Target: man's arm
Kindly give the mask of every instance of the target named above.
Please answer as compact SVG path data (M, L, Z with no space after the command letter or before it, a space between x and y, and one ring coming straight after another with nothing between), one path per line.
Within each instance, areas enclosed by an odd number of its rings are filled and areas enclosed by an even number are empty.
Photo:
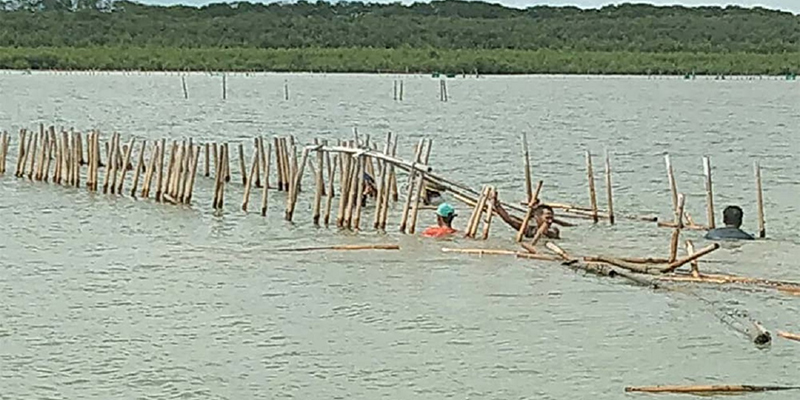
M504 222L509 225L514 229L518 231L522 225L522 220L509 214L502 206L498 200L494 205L495 210Z

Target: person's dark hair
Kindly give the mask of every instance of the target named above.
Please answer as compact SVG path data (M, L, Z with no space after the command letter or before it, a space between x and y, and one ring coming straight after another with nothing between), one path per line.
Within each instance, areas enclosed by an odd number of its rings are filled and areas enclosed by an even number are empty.
M454 214L451 214L446 217L440 216L439 216L447 225L451 225L453 220L455 216Z
M737 206L729 206L724 209L723 214L723 223L727 226L734 226L738 228L741 226L743 217L743 212L741 208Z
M537 216L541 215L545 210L549 210L552 214L553 210L552 207L548 206L549 205L541 204L543 205L539 205L534 208L534 215Z

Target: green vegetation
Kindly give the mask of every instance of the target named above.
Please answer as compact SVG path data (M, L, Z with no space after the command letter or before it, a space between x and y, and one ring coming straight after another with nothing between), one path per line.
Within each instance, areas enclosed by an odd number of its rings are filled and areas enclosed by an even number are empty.
M0 15L0 68L29 69L133 69L252 70L354 72L395 71L428 72L432 71L498 73L615 73L782 74L800 70L800 16L761 8L717 7L662 7L626 4L587 11L572 7L533 7L522 10L485 3L447 0L405 6L398 4L333 3L257 4L245 3L215 4L199 8L182 6L164 7L103 0L15 0L4 3Z

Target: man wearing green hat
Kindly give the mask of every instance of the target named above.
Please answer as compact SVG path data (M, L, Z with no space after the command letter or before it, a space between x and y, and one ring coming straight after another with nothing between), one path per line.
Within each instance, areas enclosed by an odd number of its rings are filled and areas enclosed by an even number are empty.
M451 225L454 218L457 215L454 208L449 203L443 203L438 206L436 213L437 215L437 226L430 226L421 234L426 237L443 237L457 232L457 230L453 229Z

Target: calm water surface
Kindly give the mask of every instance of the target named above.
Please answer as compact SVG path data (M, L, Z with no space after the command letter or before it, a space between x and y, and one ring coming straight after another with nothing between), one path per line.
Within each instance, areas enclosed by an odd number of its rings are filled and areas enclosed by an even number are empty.
M609 77L491 77L448 80L450 102L438 101L438 81L425 76L405 77L405 102L392 101L392 76L286 75L228 76L228 100L221 100L221 78L198 74L187 76L189 99L184 100L178 75L70 75L9 73L0 75L0 127L13 133L8 173L0 181L0 398L155 398L528 399L644 398L622 392L627 385L682 384L798 384L799 345L777 338L769 350L759 350L716 318L713 309L686 295L646 289L611 280L575 273L557 264L443 253L441 247L485 247L515 249L512 230L497 222L487 243L461 239L443 243L397 233L400 206L394 206L388 233L349 233L312 226L310 194L302 195L293 225L282 220L283 193L271 193L269 218L239 210L241 184L228 186L225 213L216 216L211 210L211 179L199 178L193 207L176 207L13 178L18 128L36 128L39 123L123 133L123 138L252 141L252 137L292 134L303 144L317 138L350 138L354 127L376 139L391 131L400 136L400 154L408 159L418 138L433 138L432 166L443 175L472 186L495 184L502 198L517 202L525 197L519 135L530 134L534 179L543 179L545 200L588 204L583 151L595 153L598 191L603 192L601 155L608 148L614 169L615 208L623 213L672 216L663 154L671 154L680 191L687 195L687 208L699 223L706 221L701 156L712 156L718 214L725 204L740 204L745 211L745 229L757 230L753 161L762 163L768 240L726 246L700 265L704 269L799 281L800 236L795 228L800 221L796 130L800 123L800 92L796 83L776 80L728 81ZM560 246L573 253L666 257L670 232L646 223L622 221L614 227L580 221L580 227L566 228ZM717 308L746 310L771 330L800 331L800 300L771 292L697 289L693 292L719 303ZM365 242L401 244L400 252L280 253L271 250L282 247ZM462 230L470 211L460 205L456 226ZM697 231L684 234L698 246L708 245ZM421 214L421 226L435 222L431 210ZM791 398L786 392L752 396L758 398ZM283 101L284 81L289 84L290 101Z

